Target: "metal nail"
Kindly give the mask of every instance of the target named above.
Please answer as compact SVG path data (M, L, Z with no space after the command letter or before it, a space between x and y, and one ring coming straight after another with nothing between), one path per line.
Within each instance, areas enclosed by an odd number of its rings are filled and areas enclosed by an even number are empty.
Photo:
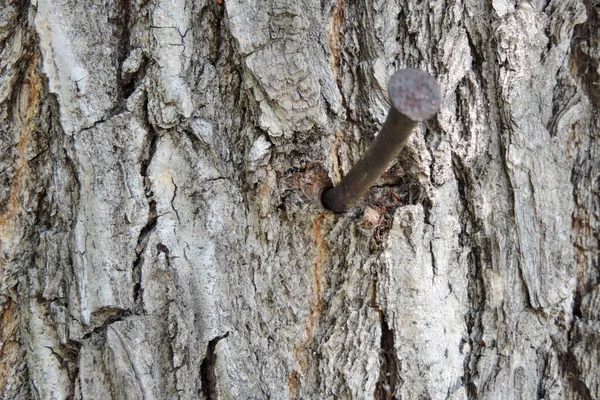
M369 147L362 159L358 161L336 187L323 191L322 202L325 208L337 212L345 211L367 192L370 188L385 171L404 146L410 134L417 123L432 118L438 111L441 101L441 90L437 81L426 72L416 69L405 69L396 72L391 78L388 85L388 93L392 106L389 111L383 127Z

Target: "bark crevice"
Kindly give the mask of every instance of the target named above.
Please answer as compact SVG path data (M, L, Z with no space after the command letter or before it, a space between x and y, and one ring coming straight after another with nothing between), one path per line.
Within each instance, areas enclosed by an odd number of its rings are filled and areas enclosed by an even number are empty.
M577 360L573 353L573 349L569 347L566 351L557 350L558 356L559 364L563 374L566 377L570 390L578 395L577 399L584 400L594 400L595 398L591 393L585 382L582 378L582 372L578 365ZM572 332L570 335L569 342L572 342Z
M218 400L217 385L217 378L215 372L216 361L217 359L216 347L219 341L228 337L229 331L225 334L214 338L210 340L207 346L206 354L200 366L201 389L204 400Z
M481 258L482 254L479 245L473 238L481 223L478 219L470 199L473 197L473 184L469 169L463 163L460 157L454 153L452 160L453 164L453 169L458 189L460 203L462 207L460 220L461 228L459 235L459 246L468 249L468 276L467 293L470 306L465 318L467 338L460 346L468 345L468 351L465 357L463 383L469 399L478 399L478 389L475 381L478 377L477 368L480 356L481 338L483 331L482 315L485 308L484 278L482 274L483 264Z
M380 318L381 326L381 334L379 355L380 365L380 371L374 395L374 400L396 400L395 392L398 381L398 371L397 354L395 346L394 330L389 328L385 315L382 310L377 309Z
M143 255L152 232L154 232L157 225L158 217L156 208L157 204L153 197L153 193L151 189L151 184L148 175L148 168L154 156L157 147L158 135L149 125L148 120L145 121L150 133L147 139L147 154L145 158L141 163L140 173L142 177L144 184L145 195L148 200L148 205L149 209L147 222L142 228L139 233L135 250L136 257L132 265L132 274L134 278L133 296L134 302L134 313L139 314L144 312L142 278L142 267L144 260Z

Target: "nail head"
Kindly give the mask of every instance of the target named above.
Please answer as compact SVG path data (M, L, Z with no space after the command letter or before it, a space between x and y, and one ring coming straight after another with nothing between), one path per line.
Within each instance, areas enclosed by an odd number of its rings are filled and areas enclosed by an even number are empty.
M424 71L416 69L403 69L395 73L391 78L388 85L388 94L393 107L399 112L414 121L424 121L433 117L437 112L441 103L441 88L435 79L428 73Z

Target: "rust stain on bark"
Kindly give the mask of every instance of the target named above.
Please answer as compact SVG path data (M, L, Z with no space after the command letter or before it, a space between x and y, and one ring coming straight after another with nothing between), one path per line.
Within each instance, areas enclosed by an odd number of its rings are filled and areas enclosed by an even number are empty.
M290 400L300 400L299 393L299 386L300 382L298 372L294 370L288 376L288 396Z
M321 212L312 224L311 231L311 236L314 242L316 253L311 268L313 283L313 293L308 323L305 329L305 339L294 347L294 356L300 367L300 373L304 374L307 370L309 362L309 356L306 350L308 346L314 337L314 333L318 328L319 321L324 307L323 295L326 283L323 273L323 268L328 259L328 248L327 243L322 233L322 224L331 214L328 212ZM293 381L299 383L299 374L295 370L297 378Z
M332 167L333 181L336 186L340 182L342 178L341 173L341 169L339 157L339 150L341 146L342 140L342 135L343 133L339 130L335 130L333 138L330 144L330 158L332 161Z
M323 307L323 291L324 287L323 274L323 266L327 260L328 256L328 248L325 239L322 234L321 229L322 224L328 213L322 211L313 224L311 231L311 235L314 241L316 252L315 259L312 265L312 270L314 286L314 295L313 304L311 308L311 313L310 324L311 330L315 328L321 315Z
M5 391L6 381L10 368L15 365L15 358L19 356L20 352L20 345L15 338L15 334L17 330L19 319L18 309L16 304L13 300L8 300L3 309L2 316L2 324L0 327L0 397L3 397Z
M17 135L14 148L15 152L8 201L5 208L0 211L0 250L5 257L0 257L0 279L4 280L5 262L6 254L10 254L10 249L15 235L20 228L19 216L28 202L28 186L32 178L32 171L29 165L29 160L34 157L35 146L33 135L40 102L41 79L36 70L36 57L32 56L20 87L16 103L14 104L13 123ZM0 306L2 317L0 328L0 397L3 397L10 369L18 364L17 358L22 357L20 345L16 338L20 316L17 305L12 299L5 297L5 301Z
M31 176L31 171L29 167L29 160L33 154L33 120L39 109L39 102L41 86L41 80L35 69L35 57L32 57L19 92L14 118L15 126L19 130L16 142L16 156L14 164L14 173L11 180L8 208L0 214L0 251L11 241L16 224L15 218L27 200L27 193L25 189Z
M600 118L592 110L592 117L590 121L577 122L568 128L570 146L574 160L571 176L573 187L574 208L572 212L571 238L574 248L577 284L573 300L573 315L586 321L595 306L584 301L596 287L600 276L600 272L597 267L600 256L598 244L600 238L598 200L600 192L600 183L597 162L600 151L598 143L598 129L600 125ZM575 27L571 44L571 51L569 55L569 70L576 83L589 99L593 110L600 107L600 58L594 50L600 48L600 12L590 0L583 0L587 10L587 21ZM587 355L577 355L573 350L589 341L591 333L577 333L572 321L569 336L569 344L565 351L559 351L561 373L574 397L584 399L593 399L593 387L590 382L589 362L599 355L597 349L590 348Z
M598 158L598 147L594 140L596 134L593 126L589 127L575 123L570 128L569 140L575 149L576 165L572 174L572 181L575 187L574 192L575 207L572 216L572 237L575 253L575 258L577 269L577 289L575 295L575 301L576 315L582 297L593 289L598 279L599 274L594 267L598 264L599 255L597 243L599 235L597 226L598 219L593 198L597 198L598 192L594 160ZM593 107L600 107L600 61L590 49L596 49L600 47L600 13L595 9L590 1L583 1L587 9L588 18L585 23L575 26L569 58L569 70L578 85L588 97ZM596 118L592 123L598 124L600 120Z
M330 58L330 65L334 78L338 83L339 87L340 59L340 43L342 39L342 26L345 18L344 11L344 0L338 0L331 10L328 31L329 45L331 53Z

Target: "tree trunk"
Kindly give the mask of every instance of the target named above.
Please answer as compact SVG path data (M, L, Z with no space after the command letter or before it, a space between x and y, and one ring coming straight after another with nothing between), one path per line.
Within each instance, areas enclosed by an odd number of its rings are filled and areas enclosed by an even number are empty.
M0 392L5 399L600 399L600 138L600 4L595 0L422 0L272 0L100 0L96 1L4 0L0 9L0 210L1 334ZM442 108L435 119L419 124L395 163L361 202L343 214L324 210L318 199L323 188L340 181L364 151L384 121L389 105L385 87L394 70L409 67L429 71L442 86Z

